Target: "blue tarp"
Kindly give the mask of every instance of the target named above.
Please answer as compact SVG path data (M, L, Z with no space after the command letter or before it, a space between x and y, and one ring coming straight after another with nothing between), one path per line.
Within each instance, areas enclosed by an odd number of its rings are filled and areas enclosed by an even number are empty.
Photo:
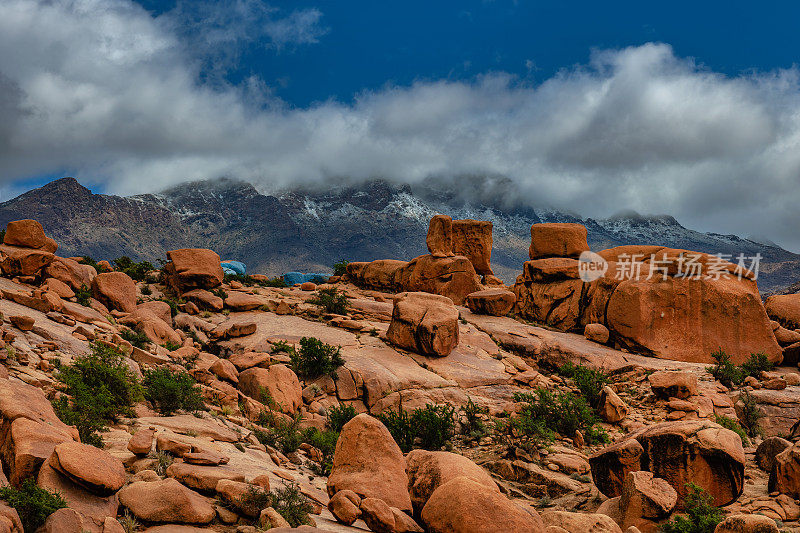
M327 282L330 276L329 274L311 273L289 272L284 274L283 275L283 280L288 286L292 286L296 284L301 284L309 281L318 284Z
M221 265L225 274L233 274L246 275L246 266L244 263L237 261L222 261Z

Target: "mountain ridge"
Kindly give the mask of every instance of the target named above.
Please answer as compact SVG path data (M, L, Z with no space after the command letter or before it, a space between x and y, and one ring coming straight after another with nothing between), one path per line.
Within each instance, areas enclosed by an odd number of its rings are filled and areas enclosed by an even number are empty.
M800 280L800 256L782 248L733 235L700 232L684 227L671 215L643 215L629 210L605 219L582 218L577 214L519 204L504 206L501 194L486 194L486 203L436 190L427 183L420 186L396 185L379 179L356 185L340 185L327 190L293 189L263 195L250 183L229 178L189 182L155 193L125 197L93 193L73 178L61 178L0 204L0 225L21 218L36 218L61 245L60 254L113 258L123 255L153 261L163 258L166 250L182 247L210 247L223 257L243 260L251 271L276 275L288 270L325 270L337 260L408 259L426 253L425 238L428 221L433 214L442 213L458 218L488 219L494 223L493 267L506 282L512 282L527 257L531 224L542 222L578 222L587 226L590 247L594 250L628 244L654 244L711 253L762 255L760 289L766 293L778 291Z

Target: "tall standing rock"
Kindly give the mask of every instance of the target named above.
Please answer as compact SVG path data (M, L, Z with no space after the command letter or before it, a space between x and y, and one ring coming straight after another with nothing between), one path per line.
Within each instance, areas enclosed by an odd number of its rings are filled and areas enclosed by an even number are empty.
M493 244L492 228L492 222L469 219L452 220L452 247L455 254L467 257L473 265L477 273L485 276L494 274L491 268L491 256Z
M429 228L426 240L427 247L431 255L435 257L449 257L454 255L453 250L453 241L452 218L446 215L436 215L430 219Z
M406 472L406 462L400 449L386 427L378 419L366 414L360 414L345 424L336 445L331 473L328 479L327 490L330 497L342 490L350 490L362 498L377 498L402 511L411 511L412 507L408 489L408 478Z

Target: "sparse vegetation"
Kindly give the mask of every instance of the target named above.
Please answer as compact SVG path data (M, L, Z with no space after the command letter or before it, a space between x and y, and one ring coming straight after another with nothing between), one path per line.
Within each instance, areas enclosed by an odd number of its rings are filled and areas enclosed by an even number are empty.
M719 349L711 354L715 361L715 365L711 367L707 367L707 371L716 379L726 387L733 388L741 386L745 379L750 376L758 379L763 371L770 371L774 369L774 364L769 361L766 355L762 353L752 354L745 362L738 366L732 363L730 356L721 349Z
M8 485L0 487L0 499L4 500L10 506L16 510L22 523L25 533L32 533L42 526L49 515L59 509L67 507L67 503L60 494L37 486L33 478L28 478L23 481L22 485L18 488Z
M378 416L381 421L387 428L402 451L406 453L415 447L435 451L446 445L455 433L454 406L428 404L423 408L418 408L409 414L400 405L397 411L388 410Z
M346 274L347 265L351 262L343 259L333 264L333 276L342 276Z
M609 377L603 372L569 362L558 368L558 374L572 379L578 389L591 407L596 408L599 402L601 392L604 386L609 383Z
M755 398L746 391L743 391L739 398L741 405L740 422L747 435L752 438L761 435L763 431L760 425L760 420L763 416L758 407L758 403Z
M125 533L133 533L137 531L139 527L139 524L135 517L126 508L124 515L118 519L118 521L122 527Z
M337 287L329 287L317 290L314 296L309 301L309 303L316 305L323 309L328 313L343 315L347 313L349 303L344 293L338 291Z
M75 290L75 298L77 303L85 307L89 307L92 296L93 298L92 292L86 285L82 285L80 289Z
M213 290L210 292L221 299L224 300L228 297L227 293L223 288L219 287Z
M166 471L170 465L174 462L174 458L169 452L163 451L157 451L150 456L155 459L155 463L153 468L156 473L162 477L166 475Z
M140 330L126 328L121 331L120 335L123 339L127 341L133 346L142 349L146 349L150 341L148 337Z
M77 427L82 441L97 446L102 446L102 440L98 434L106 425L119 417L132 415L132 407L141 396L141 388L136 378L124 362L124 356L118 349L95 341L91 346L92 353L78 358L71 365L62 367L55 375L65 395L52 402L57 415L66 423Z
M287 421L271 412L267 411L263 411L259 414L258 423L264 429L256 428L252 431L261 444L279 449L283 453L292 453L296 451L302 442L302 433L299 428L299 424L301 419L299 415Z
M181 346L180 344L169 341L166 341L162 346L168 351L172 352L180 348Z
M186 372L174 372L165 366L144 372L143 386L145 398L152 403L154 408L160 413L168 416L179 410L194 411L202 410L204 406L203 399L195 380Z
M536 388L533 393L515 393L514 400L523 404L518 416L523 420L519 423L527 431L538 431L538 424L541 423L548 429L570 438L574 436L576 431L581 431L588 444L608 442L609 438L602 429L594 427L597 420L596 414L585 399L568 392L558 392L554 393L543 388Z
M690 482L687 486L690 492L685 501L685 515L679 515L669 522L661 526L660 531L664 533L713 533L716 527L723 520L723 514L720 508L714 506L712 495Z
M745 431L737 420L723 415L715 415L715 419L716 423L725 428L734 431L740 438L744 447L749 445L749 439Z
M273 342L270 352L272 354L284 352L283 353L291 354L295 350L290 344L282 340L280 341Z
M341 355L341 348L324 343L318 339L313 337L303 337L300 341L300 349L295 351L290 352L291 361L293 369L300 377L312 379L326 374L333 376L337 369L343 365L344 361Z
M155 270L155 267L148 261L135 262L129 256L123 256L114 260L113 264L116 270L123 272L136 281L146 281L148 272Z
M344 404L339 404L341 405L329 407L327 414L326 427L331 430L336 432L340 432L346 423L356 416L356 411L353 406Z
M460 409L465 421L462 427L462 432L468 437L473 439L483 437L486 433L486 429L481 416L488 413L488 408L479 406L473 402L472 398L468 398L468 402Z
M292 527L298 527L302 525L311 523L309 515L313 510L312 506L301 492L299 484L284 482L282 487L276 488L271 491L272 500L271 505Z

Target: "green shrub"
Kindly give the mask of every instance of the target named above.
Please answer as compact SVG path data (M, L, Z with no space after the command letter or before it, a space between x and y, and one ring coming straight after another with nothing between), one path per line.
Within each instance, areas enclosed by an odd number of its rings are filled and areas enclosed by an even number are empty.
M284 418L276 417L272 412L262 411L259 415L257 422L264 428L254 428L254 434L259 441L266 446L278 448L282 452L287 454L295 452L303 441L303 434L298 427L302 417L299 414L287 422Z
M571 378L591 407L595 408L599 405L600 395L603 387L609 383L609 377L603 372L569 362L559 368L558 373L563 376Z
M762 371L770 371L774 369L774 364L770 362L764 353L752 354L745 362L738 366L732 363L729 356L721 349L711 354L716 363L713 367L707 367L707 371L716 379L726 386L732 388L740 386L749 375L755 378L760 378Z
M300 350L290 352L291 361L294 370L300 377L313 379L326 374L333 376L338 368L345 364L341 354L341 348L324 343L318 339L313 337L303 337L300 341Z
M442 448L453 437L455 430L455 422L454 418L455 408L447 405L439 405L429 404L422 408L415 409L411 417L411 423L416 433L416 437L420 440L420 447L427 450L436 451Z
M227 299L228 295L226 291L223 288L219 287L217 288L212 290L211 292L216 296L222 299L223 300Z
M747 376L751 376L755 378L760 378L762 372L768 372L773 370L775 365L769 361L765 353L759 353L757 354L751 354L749 358L741 365L742 372Z
M272 345L270 353L273 354L282 352L290 354L294 351L293 347L285 341L280 340L272 343Z
M151 453L149 457L155 459L155 463L153 467L154 471L160 476L166 476L166 472L169 467L174 461L173 455L166 451L161 450Z
M257 517L260 515L261 511L271 506L272 500L270 493L255 485L249 485L246 490L236 501L234 505L235 508L242 511L245 515Z
M387 428L402 451L406 453L415 447L419 441L418 447L433 451L438 450L451 439L455 431L454 406L428 404L423 408L418 408L409 414L400 405L397 411L387 411L377 416Z
M333 276L342 276L346 274L346 267L351 262L343 259L333 264Z
M524 425L534 427L537 420L541 421L545 427L566 437L572 438L576 431L581 431L587 443L591 444L605 441L604 432L593 429L597 419L594 411L589 405L585 399L568 392L560 392L554 393L542 388L536 388L533 393L514 393L514 401L524 403L519 413L520 418L533 420L524 422Z
M95 261L92 257L88 256L83 256L78 262L81 264L92 266L98 273L100 273L106 270L98 265L97 261Z
M171 316L174 317L180 312L178 305L186 302L182 300L178 300L174 298L167 297L163 297L158 300L168 304L170 307Z
M706 369L714 378L727 387L732 388L741 385L746 376L740 367L738 367L731 362L730 356L720 349L711 354L712 358L716 361L715 365Z
M462 429L463 433L471 438L478 438L486 434L486 428L480 416L488 413L488 408L479 406L473 402L471 398L468 398L468 401L461 409L465 419Z
M162 346L168 351L172 352L180 348L182 346L179 344L174 342L168 341L166 341Z
M746 391L743 391L738 400L742 403L740 421L742 426L747 435L752 438L763 434L763 430L760 426L760 420L763 416L758 407L758 403L755 398Z
M336 432L340 432L346 423L356 416L356 410L352 405L340 404L341 405L329 407L327 414L326 427L331 430Z
M317 468L315 468L317 474L323 476L329 476L332 469L332 463L336 445L340 434L338 431L328 430L322 431L313 427L305 430L302 434L302 442L309 444L320 451L322 457Z
M288 286L284 280L280 277L276 277L270 279L266 281L260 281L259 284L265 287L284 288Z
M411 416L399 405L397 412L388 410L378 415L379 420L385 425L403 453L407 453L413 449L416 433L411 423Z
M148 272L155 270L155 267L148 261L135 262L127 256L123 256L114 260L113 264L116 270L123 272L136 281L146 281Z
M309 515L313 510L313 508L305 497L301 492L299 484L293 483L284 482L282 487L271 490L271 506L288 522L291 527L298 527L305 524L311 525L311 521Z
M145 398L152 403L155 409L160 413L168 416L181 409L188 411L196 411L204 409L204 404L199 387L194 379L186 372L174 372L164 366L156 369L145 371L143 385Z
M85 307L89 307L91 299L93 295L92 291L85 285L82 285L81 288L76 290L75 293L76 302L81 305Z
M722 415L715 415L715 419L716 423L725 428L734 431L740 438L742 442L743 446L749 445L749 440L747 434L738 421L732 418Z
M142 349L146 349L150 341L146 334L139 330L131 329L125 329L121 331L120 336L125 340L131 343L135 347Z
M323 309L328 313L343 315L347 313L349 303L344 293L339 292L335 286L317 290L314 296L309 301L309 303L316 305Z
M514 444L530 452L536 452L539 448L544 446L554 440L554 435L552 431L548 429L542 420L538 420L528 416L515 416L504 419L498 419L495 423L494 432L508 444Z
M63 392L70 398L61 398L54 402L56 413L65 423L77 426L83 442L97 445L101 443L98 433L109 423L121 416L131 416L134 403L141 397L141 388L136 377L124 362L124 355L115 348L96 342L90 345L92 352L88 355L79 357L69 366L62 366L54 376L62 385Z
M10 485L0 487L0 499L4 500L17 511L23 526L25 533L32 533L42 526L49 515L59 509L67 507L67 503L59 493L49 491L38 486L32 477L24 480L20 488L16 488Z
M671 521L661 526L660 531L664 533L713 533L716 527L723 520L723 514L720 508L713 505L713 497L696 485L690 482L687 486L690 492L685 501L685 508L686 514L677 516Z

